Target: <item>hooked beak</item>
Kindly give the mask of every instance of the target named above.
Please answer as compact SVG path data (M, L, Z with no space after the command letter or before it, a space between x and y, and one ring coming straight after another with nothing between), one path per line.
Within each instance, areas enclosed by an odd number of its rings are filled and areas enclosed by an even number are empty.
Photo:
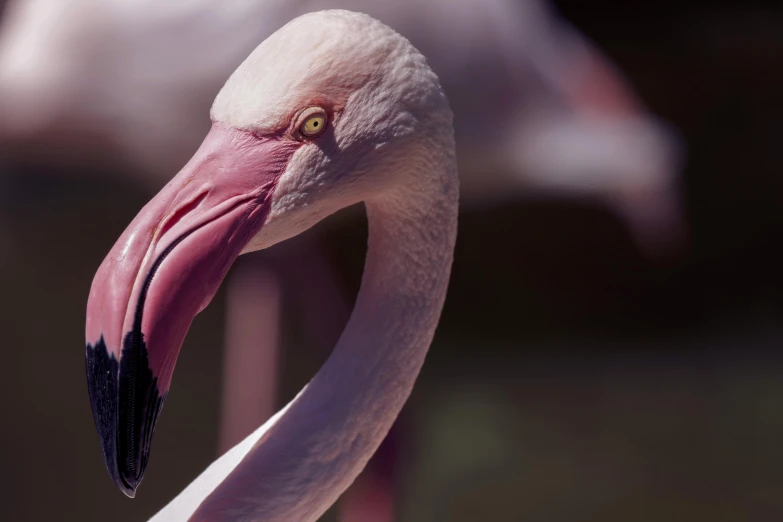
M260 138L216 122L194 157L139 213L112 248L95 275L88 300L86 324L86 363L89 394L107 468L116 485L129 497L133 497L147 465L155 423L168 391L179 350L193 318L209 304L233 262L265 223L275 186L300 142L276 136Z

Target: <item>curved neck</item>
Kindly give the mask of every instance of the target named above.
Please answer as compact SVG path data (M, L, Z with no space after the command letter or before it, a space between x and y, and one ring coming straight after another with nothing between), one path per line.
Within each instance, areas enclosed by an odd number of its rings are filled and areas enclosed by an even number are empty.
M456 236L459 184L451 145L443 155L418 162L419 168L404 179L411 180L384 197L366 202L369 227L368 252L361 287L351 318L330 358L301 393L278 414L210 466L154 519L163 519L192 520L221 520L314 521L327 510L357 477L384 438L410 394L432 340L445 298Z

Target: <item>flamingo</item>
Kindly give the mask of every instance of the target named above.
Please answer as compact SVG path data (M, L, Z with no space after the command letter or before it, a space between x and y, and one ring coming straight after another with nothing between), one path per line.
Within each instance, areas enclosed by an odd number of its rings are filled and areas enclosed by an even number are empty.
M586 39L542 0L468 2L404 0L391 4L361 0L323 0L247 2L243 0L196 0L164 6L141 0L73 1L12 0L7 8L0 39L0 133L1 139L59 148L67 155L79 154L78 160L108 164L117 172L117 153L130 168L122 172L156 191L197 145L205 130L202 116L223 79L258 41L295 14L321 7L347 7L365 11L400 31L430 58L458 115L456 130L462 151L463 204L476 209L522 197L564 195L607 203L628 225L637 243L647 254L665 248L679 226L678 187L679 150L667 127L646 111L618 70ZM220 448L226 449L272 411L275 390L274 363L279 341L278 327L259 328L276 321L280 293L292 291L273 264L257 263L236 274L227 294L226 362ZM348 315L348 302L322 265L317 245L302 240L300 258L311 262L298 272L320 270L323 292L307 298L330 303L337 318ZM315 340L336 335L313 321L307 322ZM237 310L262 309L266 317L248 323ZM266 373L266 378L248 380L234 368ZM253 294L240 291L261 281L271 291Z
M87 304L86 357L88 388L107 469L120 490L133 497L147 466L155 423L169 389L179 350L193 317L208 304L236 257L293 237L340 209L364 201L368 219L368 250L361 287L352 315L330 358L294 400L205 471L152 520L316 520L355 479L383 439L410 394L434 334L445 298L456 237L459 192L451 110L438 80L424 58L404 37L367 15L340 9L301 15L270 36L235 70L217 96L211 110L212 127L194 157L140 212L117 241L95 275Z

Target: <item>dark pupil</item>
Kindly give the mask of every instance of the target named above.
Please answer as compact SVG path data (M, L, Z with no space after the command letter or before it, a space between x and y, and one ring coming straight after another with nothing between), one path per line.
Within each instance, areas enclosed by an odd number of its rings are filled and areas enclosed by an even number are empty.
M317 122L319 121L314 121L313 123L313 127L317 127L319 123Z

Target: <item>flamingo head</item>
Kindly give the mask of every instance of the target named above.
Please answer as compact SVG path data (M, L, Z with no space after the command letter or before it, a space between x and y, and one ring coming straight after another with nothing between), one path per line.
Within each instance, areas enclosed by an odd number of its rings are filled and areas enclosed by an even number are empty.
M451 135L451 112L437 80L422 57L404 38L368 16L344 11L326 11L297 18L264 41L231 76L211 107L212 128L194 157L139 213L113 247L95 274L88 301L86 327L86 360L89 394L106 464L111 477L126 495L133 497L146 469L156 419L168 392L180 346L195 315L208 305L237 255L263 248L298 234L340 208L366 199L386 197L388 187L409 181L402 164L433 136Z

